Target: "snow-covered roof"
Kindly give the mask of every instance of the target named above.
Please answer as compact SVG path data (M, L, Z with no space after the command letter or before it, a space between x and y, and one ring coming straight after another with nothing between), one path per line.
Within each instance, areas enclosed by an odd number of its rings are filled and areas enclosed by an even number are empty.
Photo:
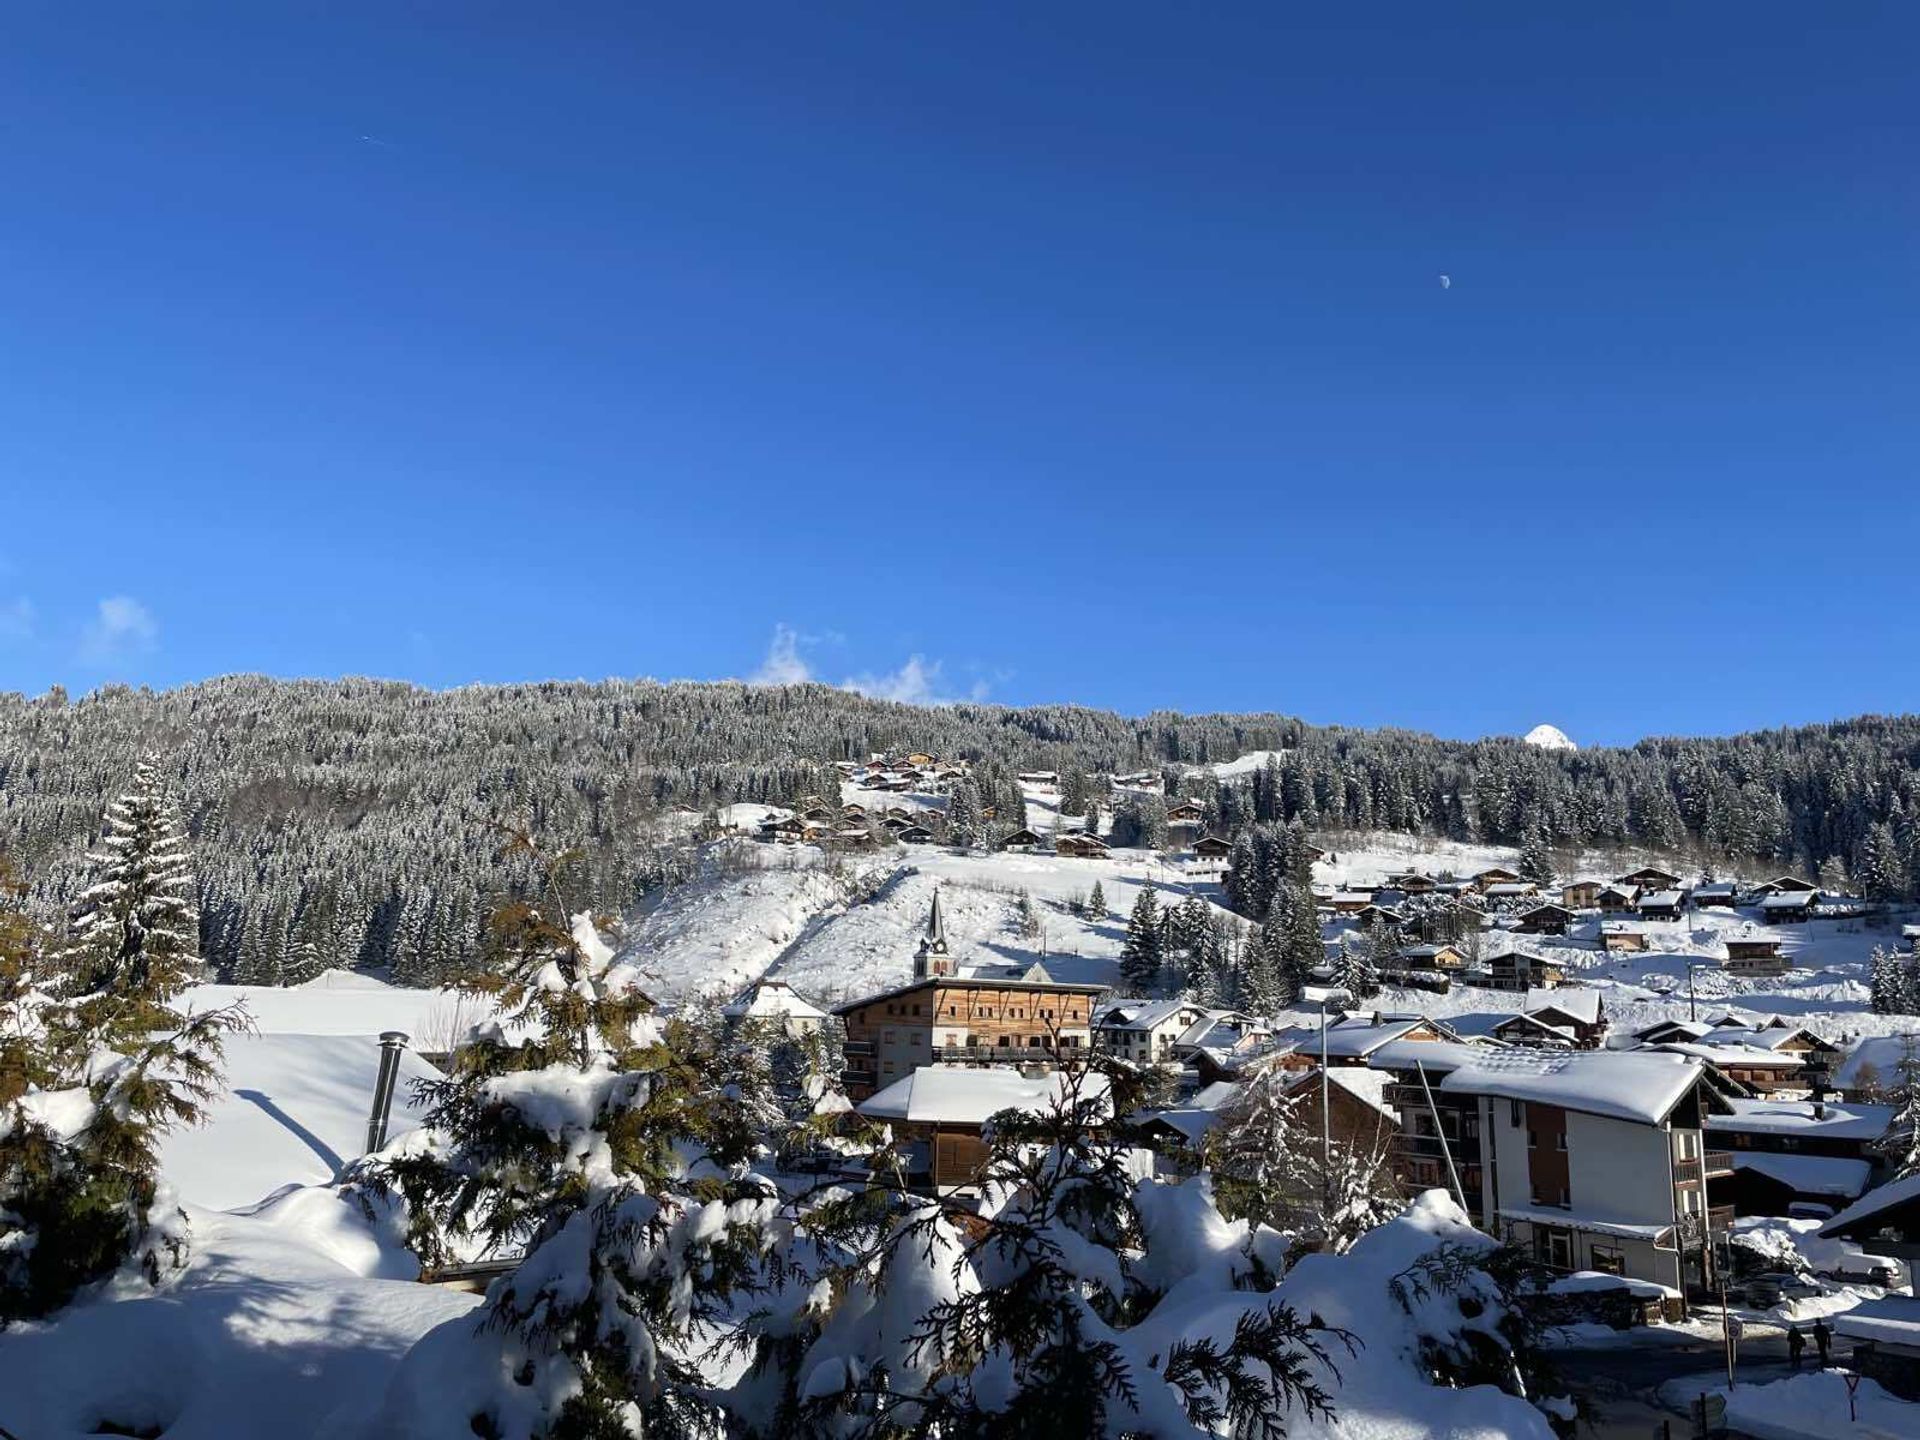
M1327 1029L1324 1042L1325 1052L1329 1058L1353 1059L1368 1056L1384 1044L1402 1039L1410 1032L1428 1023L1420 1017L1382 1019L1367 1016L1351 1018L1334 1023ZM1298 1048L1303 1053L1318 1055L1323 1047L1320 1032L1316 1029Z
M1710 1116L1706 1123L1710 1130L1744 1133L1810 1135L1834 1139L1871 1141L1886 1132L1895 1108L1884 1104L1822 1102L1818 1116L1811 1102L1764 1098L1732 1098L1732 1114Z
M1804 1194L1836 1196L1851 1200L1861 1195L1868 1185L1873 1168L1866 1160L1811 1155L1743 1151L1732 1154L1733 1168L1754 1171L1779 1181Z
M1440 1088L1451 1093L1480 1094L1558 1106L1576 1111L1649 1124L1659 1124L1704 1079L1704 1068L1697 1059L1654 1052L1580 1051L1571 1052L1514 1049L1480 1052L1442 1080Z
M1532 882L1516 881L1487 884L1484 891L1489 897L1506 898L1534 893L1537 888Z
M1555 1010L1574 1018L1587 1026L1599 1023L1602 1007L1602 997L1599 991L1585 988L1553 988L1528 987L1523 1010L1529 1013L1545 1010Z
M1684 898L1682 892L1675 890L1663 890L1645 894L1640 897L1639 903L1642 908L1656 907L1661 908L1678 908L1682 903Z
M1762 911L1806 908L1810 904L1817 903L1818 897L1817 892L1803 891L1781 891L1763 897L1760 903Z
M1678 1019L1662 1019L1633 1033L1636 1040L1648 1040L1652 1037L1669 1034L1684 1035L1697 1039L1711 1032L1713 1027L1704 1022Z
M1344 1090L1383 1115L1397 1122L1396 1112L1385 1101L1385 1088L1393 1082L1393 1077L1384 1071L1348 1066L1329 1066L1325 1073L1330 1084ZM1287 1087L1289 1094L1309 1086L1317 1089L1321 1073L1318 1066L1300 1073L1299 1078Z
M1651 1047L1653 1051L1692 1057L1709 1062L1719 1067L1738 1066L1759 1069L1798 1069L1806 1063L1797 1053L1772 1050L1753 1045L1733 1043L1728 1044L1714 1043L1710 1038L1693 1041L1670 1041Z
M911 1122L982 1125L992 1114L1009 1109L1033 1112L1043 1111L1064 1093L1070 1077L1060 1071L1032 1077L1013 1069L934 1065L923 1066L875 1094L856 1108L870 1118ZM1090 1071L1080 1077L1081 1097L1105 1103L1109 1087L1106 1076Z
M1498 1028L1510 1030L1516 1028L1528 1031L1538 1032L1541 1036L1570 1044L1577 1043L1577 1032L1569 1026L1557 1025L1531 1014L1513 1014L1505 1017ZM1517 1038L1525 1044L1526 1036L1509 1038Z
M1897 1069L1902 1057L1904 1040L1909 1038L1920 1048L1920 1030L1905 1036L1897 1034L1867 1037L1859 1041L1840 1063L1833 1075L1833 1085L1844 1090L1860 1088L1868 1069L1876 1073L1880 1084L1893 1084L1897 1078Z
M1105 1027L1143 1031L1149 1031L1168 1021L1188 1014L1203 1015L1207 1013L1203 1008L1188 1001L1172 1000L1125 1002L1108 1007L1099 1022Z
M1790 1026L1746 1027L1722 1027L1716 1026L1700 1037L1701 1043L1709 1045L1742 1045L1778 1051L1796 1038L1803 1035L1816 1039L1812 1032Z
M777 980L763 980L723 1008L721 1013L729 1019L786 1019L825 1020L827 1013L801 997L784 982Z
M1437 1084L1440 1075L1468 1064L1479 1057L1492 1053L1509 1053L1503 1048L1447 1041L1418 1041L1401 1039L1392 1041L1378 1048L1367 1057L1369 1067L1381 1070L1410 1071L1420 1068L1428 1072L1431 1083Z
M1841 1229L1872 1221L1885 1212L1899 1206L1920 1201L1920 1171L1875 1188L1822 1224L1819 1233L1824 1236L1836 1235Z
M1905 1347L1920 1347L1920 1299L1905 1295L1889 1294L1878 1299L1868 1300L1833 1318L1832 1325L1836 1332L1849 1337Z
M1626 1223L1596 1220L1581 1216L1577 1217L1564 1210L1500 1206L1499 1213L1504 1217L1557 1228L1567 1228L1614 1237L1656 1241L1673 1227L1667 1225Z
M1734 882L1709 882L1697 886L1694 891L1695 897L1706 896L1734 895L1738 893L1740 887Z

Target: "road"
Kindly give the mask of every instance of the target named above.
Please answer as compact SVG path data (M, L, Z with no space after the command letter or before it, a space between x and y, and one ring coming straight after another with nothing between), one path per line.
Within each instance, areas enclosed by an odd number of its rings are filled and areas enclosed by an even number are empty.
M1653 1331L1644 1337L1620 1344L1554 1351L1554 1364L1573 1389L1592 1404L1598 1419L1590 1433L1605 1440L1644 1440L1661 1433L1662 1422L1670 1422L1670 1434L1678 1440L1692 1433L1684 1411L1665 1409L1658 1395L1661 1386L1684 1377L1701 1376L1704 1383L1724 1384L1724 1354L1719 1339L1677 1334L1656 1338ZM1784 1331L1752 1325L1738 1347L1736 1378L1738 1383L1764 1383L1790 1374ZM1738 1440L1740 1431L1727 1432Z

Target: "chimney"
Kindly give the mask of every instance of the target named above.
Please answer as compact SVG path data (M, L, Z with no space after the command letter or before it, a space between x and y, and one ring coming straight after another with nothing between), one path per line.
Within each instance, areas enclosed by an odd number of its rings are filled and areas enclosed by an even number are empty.
M409 1037L405 1032L389 1031L380 1036L381 1052L367 1134L366 1153L375 1153L385 1146L400 1057Z
M1812 1109L1813 1119L1820 1120L1826 1119L1826 1107L1823 1100L1817 1097L1813 1100Z

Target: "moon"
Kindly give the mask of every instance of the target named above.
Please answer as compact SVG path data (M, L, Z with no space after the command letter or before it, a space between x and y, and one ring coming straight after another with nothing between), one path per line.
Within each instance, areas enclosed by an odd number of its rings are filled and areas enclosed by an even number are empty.
M1438 277L1440 286L1443 290L1451 288L1451 277L1447 274L1442 274Z

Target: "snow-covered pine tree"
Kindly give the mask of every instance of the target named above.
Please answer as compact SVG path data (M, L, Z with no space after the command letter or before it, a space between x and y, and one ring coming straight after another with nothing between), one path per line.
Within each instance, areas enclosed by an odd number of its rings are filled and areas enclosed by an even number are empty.
M1123 981L1135 994L1150 994L1158 987L1163 963L1160 908L1152 885L1143 885L1130 914L1119 964Z
M1554 885L1557 878L1553 861L1550 838L1545 827L1532 830L1522 849L1518 868L1522 877L1544 890Z
M81 893L65 957L71 994L148 994L169 998L200 977L197 888L185 826L163 788L158 755L148 754L136 768L133 787L107 807L97 848L88 857L97 868L94 881Z
M903 1294L906 1303L865 1310L869 1328L857 1338L828 1333L800 1367L806 1434L931 1435L968 1440L1206 1434L1284 1435L1288 1418L1331 1419L1335 1398L1315 1377L1333 1345L1351 1345L1351 1337L1272 1299L1251 1305L1245 1291L1271 1289L1279 1256L1258 1232L1229 1226L1216 1209L1203 1178L1177 1188L1133 1179L1120 1141L1111 1137L1105 1097L1082 1071L1043 1112L1001 1112L988 1122L982 1210L966 1232L955 1229L937 1206L919 1206L894 1228L877 1263L886 1288ZM1238 1313L1229 1339L1171 1340L1154 1319L1155 1306L1177 1285L1185 1307L1209 1280ZM835 1428L837 1418L878 1417L863 1428ZM1206 1262L1196 1270L1196 1235L1209 1236ZM899 1345L903 1322L911 1325L911 1344Z
M1920 1172L1920 1036L1909 1034L1902 1037L1900 1055L1890 1089L1894 1111L1885 1134L1876 1142L1875 1148L1887 1160L1891 1179L1901 1179Z
M719 1409L699 1355L734 1294L754 1285L778 1207L775 1188L748 1168L763 1141L740 1122L741 1096L664 1043L647 998L611 971L612 952L589 913L570 913L563 888L567 856L548 860L523 829L508 838L540 879L533 897L504 903L488 922L487 966L466 987L494 1003L495 1019L461 1052L451 1076L420 1087L429 1108L426 1126L359 1167L356 1185L405 1195L411 1244L429 1264L476 1253L524 1254L517 1268L491 1285L478 1327L466 1317L428 1334L402 1362L379 1421L395 1434L429 1430L445 1417L444 1364L491 1378L464 1418L475 1434L553 1436L707 1437L719 1431Z
M1095 920L1105 919L1109 912L1103 888L1100 881L1096 879L1088 894L1086 905L1086 912L1089 917Z

